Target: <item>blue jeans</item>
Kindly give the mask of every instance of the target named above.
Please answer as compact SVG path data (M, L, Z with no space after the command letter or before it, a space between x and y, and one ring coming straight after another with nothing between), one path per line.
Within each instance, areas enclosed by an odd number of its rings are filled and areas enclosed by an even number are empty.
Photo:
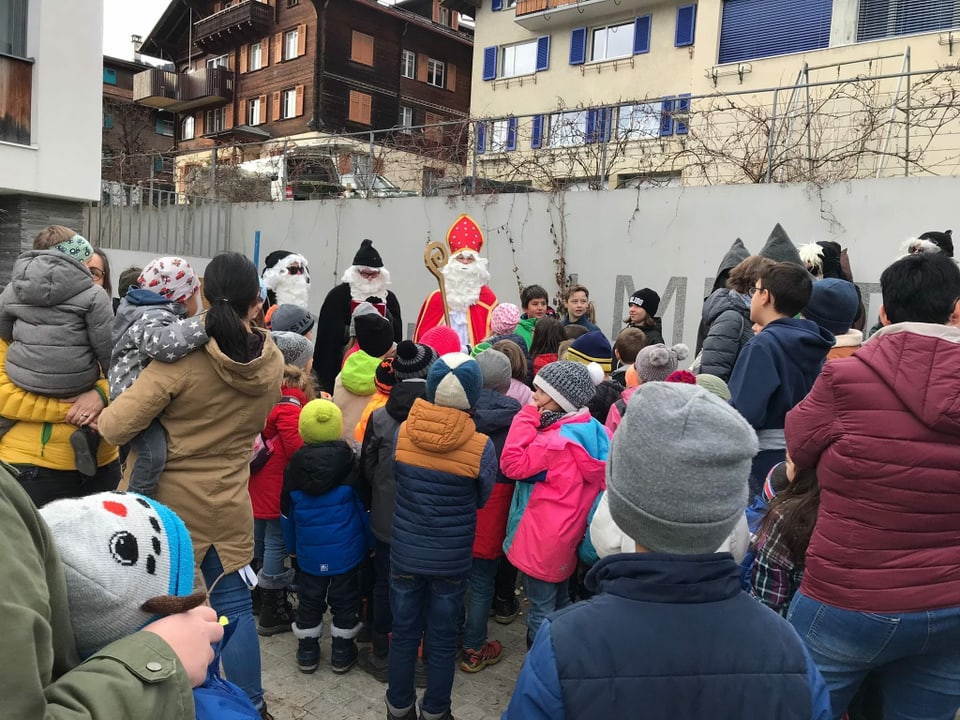
M286 571L285 560L287 554L280 519L254 519L254 557L262 560L262 571L264 575L273 576L280 576Z
M787 616L804 642L822 674L830 692L833 718L841 718L867 674L873 670L882 688L884 720L952 720L960 706L960 607L911 613L882 614L842 610L811 599L797 592Z
M236 571L222 577L210 593L209 602L218 615L225 615L234 629L232 636L222 649L221 657L224 673L229 680L241 688L258 709L263 705L263 690L261 684L261 661L258 635L253 614L250 590ZM223 566L214 547L210 547L201 563L201 571L208 588L223 574Z
M442 577L404 574L394 568L391 572L390 587L390 600L393 617L393 632L389 655L388 686L385 699L396 715L402 715L416 703L414 673L420 639L426 627L425 645L429 647L427 662L427 685L420 711L440 715L451 708L451 692L455 670L457 622L467 584L466 577Z
M158 419L154 419L143 431L129 441L130 449L136 453L136 460L133 466L129 482L129 490L154 498L157 484L164 470L167 458L167 438L165 430Z
M495 592L495 585L500 559L488 559L474 558L469 584L469 597L464 642L464 649L480 650L483 646L487 639L487 624L490 610Z
M527 617L527 640L528 646L532 643L544 619L553 612L571 604L568 579L558 583L551 583L533 578L525 574L524 585L527 596L530 601L530 607Z

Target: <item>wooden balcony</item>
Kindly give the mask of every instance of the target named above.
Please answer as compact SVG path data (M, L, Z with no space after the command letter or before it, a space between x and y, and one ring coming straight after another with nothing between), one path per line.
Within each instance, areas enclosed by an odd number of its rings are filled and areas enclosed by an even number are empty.
M133 101L139 104L159 109L167 109L178 102L177 94L179 75L174 72L154 68L137 73L133 79Z
M30 145L31 139L32 72L33 66L32 61L6 56L0 56L0 141L26 145Z
M657 4L657 0L517 0L515 11L515 22L529 30L542 30L562 24L577 25L589 24L594 21L620 15L627 15L631 11L642 13Z
M268 3L255 0L244 0L194 23L194 43L206 53L221 54L243 44L253 42L269 34L273 26L274 10Z
M233 101L233 71L223 68L205 68L200 70L180 74L156 69L151 69L137 74L134 78L133 102L171 112L183 112L194 109Z

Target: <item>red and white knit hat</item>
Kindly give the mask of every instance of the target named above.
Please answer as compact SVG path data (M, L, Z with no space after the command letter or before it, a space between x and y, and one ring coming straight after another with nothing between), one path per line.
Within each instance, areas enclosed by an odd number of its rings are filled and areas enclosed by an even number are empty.
M155 259L144 268L137 280L140 288L154 292L172 302L184 303L192 297L199 289L199 282L196 274L188 262L181 258L168 256Z

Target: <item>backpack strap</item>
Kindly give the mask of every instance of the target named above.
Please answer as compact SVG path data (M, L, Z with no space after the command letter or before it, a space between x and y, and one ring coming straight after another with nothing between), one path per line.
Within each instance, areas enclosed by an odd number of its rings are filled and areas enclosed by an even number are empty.
M280 405L287 404L294 405L298 407L302 407L302 404L300 400L294 397L290 396L283 396L275 405Z

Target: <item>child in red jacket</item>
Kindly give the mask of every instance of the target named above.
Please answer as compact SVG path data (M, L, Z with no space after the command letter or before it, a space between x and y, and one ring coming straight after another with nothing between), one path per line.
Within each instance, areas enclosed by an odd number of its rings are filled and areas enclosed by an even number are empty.
M316 396L311 375L313 347L308 338L292 332L273 332L272 336L286 361L282 386L282 397L269 414L262 436L272 446L272 453L260 469L251 473L249 488L254 517L254 566L259 566L258 583L261 605L258 633L267 636L290 631L293 615L287 599L287 589L293 578L294 570L285 568L285 560L287 555L280 523L280 499L284 471L291 457L303 444L298 428L299 417L303 405Z

